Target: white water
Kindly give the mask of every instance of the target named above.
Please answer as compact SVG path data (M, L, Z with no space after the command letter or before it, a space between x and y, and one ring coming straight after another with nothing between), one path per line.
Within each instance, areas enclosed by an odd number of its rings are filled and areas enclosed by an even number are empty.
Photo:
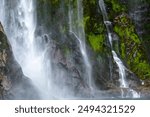
M4 10L6 9L3 9L4 4L4 0L1 0L0 3L1 1L0 8L0 21L3 22L4 20L3 16L5 15L4 12L5 14Z
M122 62L119 58L114 50L112 50L112 52L114 60L116 63L119 69L119 75L121 79L120 86L122 88L128 88L128 86L127 82L125 82L126 75L125 72L125 67Z
M51 61L49 60L45 61L45 56L47 49L47 48L40 52L36 49L35 45L35 41L37 37L35 37L36 21L36 15L35 4L35 0L18 0L16 4L15 5L16 0L10 1L12 0L8 1L13 3L10 4L13 4L11 9L7 7L11 7L10 6L6 6L5 0L0 0L1 4L0 5L0 19L4 25L7 35L10 40L13 50L15 57L21 66L25 75L32 79L32 80L34 84L37 88L38 89L42 99L51 99L54 97L62 99L69 93L65 89L61 89L61 80L59 83L60 87L55 87L51 80L52 76L53 77L51 65ZM80 50L83 57L83 59L85 66L85 79L91 90L93 89L92 75L92 71L90 62L86 51L85 38L85 34L83 26L81 22L83 21L83 15L82 0L77 0L77 7L76 9L72 9L71 5L70 7L69 14L69 19L70 33L71 33L75 36L79 43ZM125 79L125 68L122 62L119 58L114 50L112 50L112 53L115 61L118 66L119 70L120 79L120 87L126 88L128 87L127 83ZM108 33L109 41L112 48L112 36L111 27L112 29L111 23L108 19L104 4L100 7L102 7L105 12L104 17L104 22L106 26ZM59 76L63 77L64 73L63 72L58 70L56 75L55 78L59 80ZM73 24L77 21L78 25ZM136 92L132 90L132 92L136 93ZM67 92L65 93L62 92ZM139 95L135 96L136 97Z
M10 41L13 51L15 57L18 62L21 66L24 74L32 80L35 86L39 92L41 99L49 99L51 95L50 94L50 89L51 89L50 85L50 81L48 78L48 76L46 70L47 69L45 63L46 65L44 58L46 50L44 50L40 52L37 51L35 45L35 38L36 20L36 13L35 0L31 0L7 1L8 2L15 2L13 3L6 3L5 1L1 0L0 1L4 4L1 4L1 11L4 9L3 14L1 13L0 16L2 16L0 20L2 20L4 27L5 27L8 38ZM7 7L10 7L6 4L12 4L13 7L10 9ZM51 67L49 66L48 65L49 72L51 71Z
M129 89L129 93L130 92L132 93L132 97L135 98L140 98L140 96L137 92L132 89L129 88L128 83L126 80L126 74L125 69L127 69L124 65L120 58L118 57L114 49L113 48L113 36L112 38L113 31L111 22L109 21L105 6L104 2L103 0L99 0L99 5L103 16L103 20L107 30L109 42L111 46L113 58L119 69L120 86L121 90L122 88ZM124 97L128 97L128 95L126 95L124 96L124 92L122 89L122 95L123 99Z
M48 46L44 48L46 49L38 51L36 44L37 40L42 37L39 37L35 36L36 24L36 8L35 4L36 0L18 0L10 1L0 0L3 4L0 4L1 8L0 9L1 10L0 15L1 20L5 28L5 30L12 47L14 55L19 64L20 64L24 74L25 75L32 80L41 97L41 99L54 99L52 98L58 99L69 98L74 98L71 93L68 91L70 91L67 86L64 86L65 82L63 79L67 77L67 76L64 71L56 68L52 69L51 64L51 59L45 60L46 52L50 51ZM83 27L78 25L73 26L73 24L70 24L70 32L75 36L79 43L80 49L81 52L84 60L85 68L85 76L86 80L89 85L90 89L92 87L91 84L91 66L87 55L85 43L85 35ZM77 13L75 19L69 19L71 20L81 22L79 21L83 20L83 16L82 1L78 1L77 4ZM71 18L72 18L74 14L72 14Z
M77 0L77 8L75 9L73 9L73 5L72 7L70 3L69 10L69 29L70 33L74 35L77 40L78 40L81 53L82 54L85 66L85 70L86 68L85 72L87 72L84 74L88 74L84 77L86 77L87 84L88 84L90 89L92 90L93 89L92 74L91 64L90 63L89 58L86 51L85 36L85 34L83 24L83 15L82 0Z

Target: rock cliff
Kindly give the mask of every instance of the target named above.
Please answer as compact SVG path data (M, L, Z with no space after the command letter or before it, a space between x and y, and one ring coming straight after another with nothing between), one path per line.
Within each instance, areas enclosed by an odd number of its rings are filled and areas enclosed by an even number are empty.
M25 76L23 74L22 70L20 66L16 61L13 55L11 46L10 45L6 35L3 28L2 24L0 22L0 99L36 99L34 98L38 99L39 98L31 83L31 81Z

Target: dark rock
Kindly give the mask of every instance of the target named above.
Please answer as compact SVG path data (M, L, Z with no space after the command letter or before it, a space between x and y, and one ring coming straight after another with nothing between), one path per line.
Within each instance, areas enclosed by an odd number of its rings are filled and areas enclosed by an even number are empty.
M1 43L0 50L0 99L38 99L39 97L33 86L31 81L26 77L24 76L22 70L20 66L16 61L13 55L11 47L7 38L4 31L3 27L0 22L0 45Z
M53 70L51 71L55 71L52 73L57 73L56 71L63 71L65 75L66 74L68 75L64 77L60 76L59 77L58 83L61 81L65 81L64 84L65 82L64 86L70 86L67 88L71 88L71 86L76 94L81 88L82 90L83 86L85 89L86 85L84 81L83 82L83 77L81 72L82 66L82 61L79 54L82 54L78 52L79 50L79 49L76 45L76 49L74 46L69 46L69 44L66 44L67 47L64 47L56 43L51 41L51 42L49 46L50 47L47 51L47 57L45 58L51 58L51 63L53 67ZM63 50L66 48L68 50L65 50L69 52L70 53L68 54ZM55 82L57 77L56 77L54 82ZM62 79L59 78L61 77ZM64 82L61 82L62 83Z
M150 64L150 53L149 55L150 48L149 44L150 42L149 38L150 38L149 34L150 32L150 23L149 25L150 19L149 21L150 17L150 3L148 1L144 0L140 1L141 0L132 1L128 0L128 5L129 3L128 7L131 18L132 18L135 25L136 29L137 32L140 37L140 38L143 43L143 45L145 49L149 62Z
M145 79L147 80L142 80L142 85L138 87L137 86L137 91L141 92L140 93L141 98L146 99L150 99L150 79Z

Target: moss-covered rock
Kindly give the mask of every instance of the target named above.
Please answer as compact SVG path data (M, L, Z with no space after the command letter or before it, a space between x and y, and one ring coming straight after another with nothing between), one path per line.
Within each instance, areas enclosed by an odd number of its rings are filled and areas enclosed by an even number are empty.
M103 52L104 50L104 43L105 41L104 40L105 38L103 34L101 35L88 35L89 43L90 41L91 46L95 52Z
M126 62L128 66L139 78L143 79L150 78L150 66L148 62L148 58L147 57L144 49L145 49L137 33L136 32L135 27L131 19L128 14L122 13L122 14L114 18L114 31L119 35L120 39L120 50L122 58Z

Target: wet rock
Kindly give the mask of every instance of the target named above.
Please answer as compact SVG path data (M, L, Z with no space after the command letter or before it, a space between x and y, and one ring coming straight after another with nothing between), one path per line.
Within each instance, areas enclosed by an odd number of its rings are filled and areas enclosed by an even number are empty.
M137 89L140 93L141 98L146 99L150 99L150 79L148 79L140 81L142 82L141 86L137 87Z
M24 76L22 70L20 66L16 61L13 55L11 47L8 41L3 28L2 24L0 22L0 99L38 99L39 97L33 86L31 82L28 78Z
M149 53L150 49L149 42L150 44L149 37L150 39L149 33L150 35L150 27L149 29L150 25L149 23L150 21L150 2L149 4L148 0L144 0L140 1L141 0L133 1L127 0L129 1L128 4L129 2L128 10L129 8L129 13L131 17L132 18L136 28L136 30L139 36L143 43L145 51L146 51L147 56L149 60L150 63L150 55Z
M55 40L55 36L53 35L47 35L47 39L48 40L46 43L45 50L42 51L45 51L44 59L46 60L45 65L46 66L52 66L52 70L47 72L51 72L49 77L51 78L51 83L55 85L53 88L61 88L60 90L64 89L71 90L71 92L75 94L85 85L82 78L80 70L77 66L82 66L74 63L75 59L79 59L78 56L76 56L74 55L79 54L76 50L80 51L76 47L74 51L74 46L71 46L72 43L68 44L70 42L65 42L67 44L62 44L63 42L60 43ZM40 34L39 37L43 35L44 34ZM74 54L75 52L76 54ZM79 60L78 62L80 62Z

